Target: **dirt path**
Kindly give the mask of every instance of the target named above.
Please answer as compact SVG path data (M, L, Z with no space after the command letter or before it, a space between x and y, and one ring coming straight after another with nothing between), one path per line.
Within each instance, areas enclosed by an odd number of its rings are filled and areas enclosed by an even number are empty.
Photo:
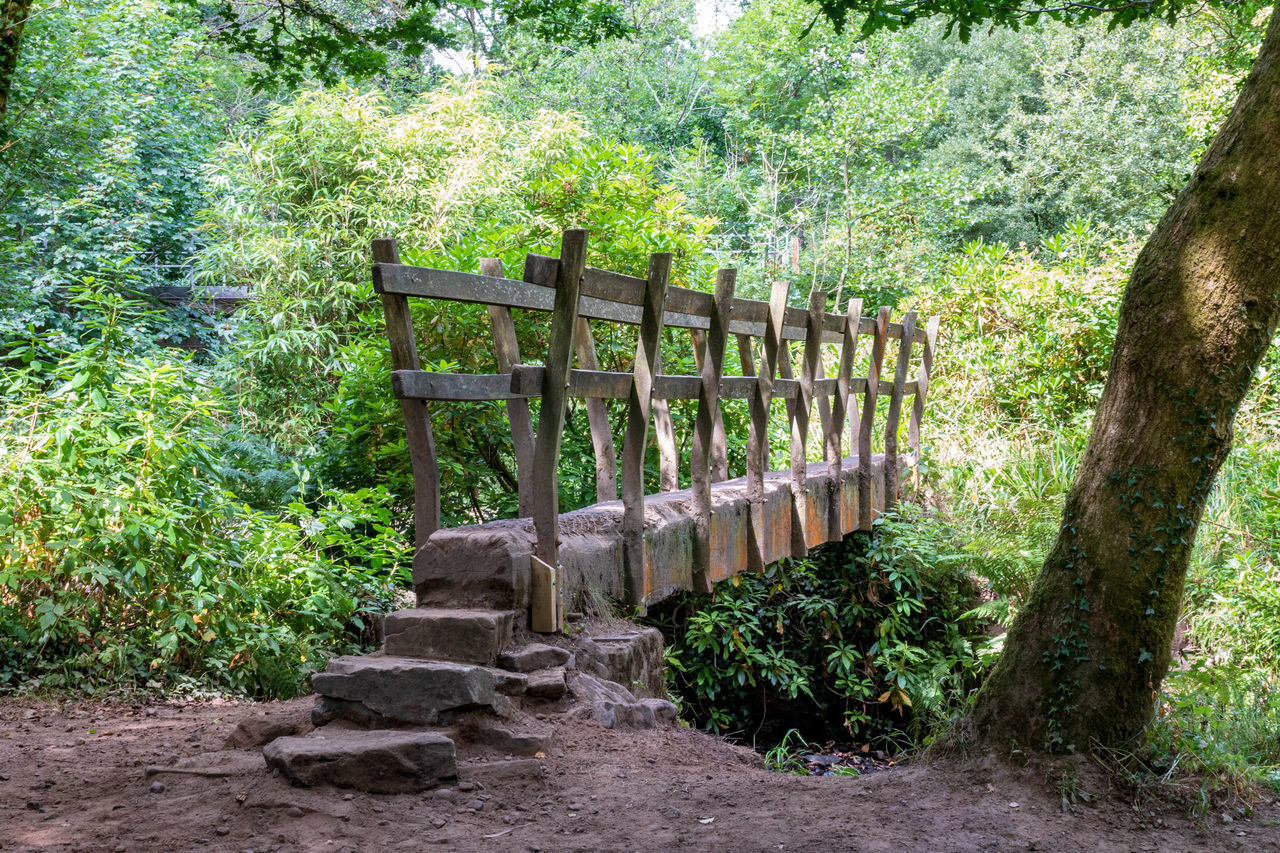
M1280 806L1266 797L1251 816L1236 812L1229 824L1219 814L1202 824L1171 807L1133 806L1129 798L1103 791L1105 780L1096 774L1082 784L1103 797L1066 814L1042 770L1011 770L991 762L920 764L862 778L811 778L771 774L754 765L751 754L687 729L634 732L606 731L593 722L572 722L558 730L544 775L440 794L377 796L330 788L298 789L267 771L257 750L223 752L223 740L246 718L305 721L311 699L263 705L227 703L110 708L81 703L59 705L0 700L0 851L377 851L435 849L475 851L855 850L878 851L1280 851ZM171 765L183 758L226 775L146 774L147 765ZM482 800L479 812L465 808Z

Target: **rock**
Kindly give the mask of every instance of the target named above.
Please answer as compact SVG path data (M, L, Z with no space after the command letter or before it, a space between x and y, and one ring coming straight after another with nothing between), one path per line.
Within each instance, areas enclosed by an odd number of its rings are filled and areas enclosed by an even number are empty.
M621 684L591 675L579 672L569 679L569 687L575 698L583 702L592 703L599 701L607 701L632 703L636 701L635 696Z
M365 656L347 656L331 659L325 671L312 676L313 689L323 697L344 701L319 703L312 717L317 720L333 715L353 718L355 722L372 725L395 722L429 726L439 721L441 712L493 706L497 681L494 670L469 664L377 655Z
M486 787L501 782L516 780L542 779L546 773L541 761L534 759L516 759L509 761L500 761L466 765L460 768L460 775L464 781L458 786L469 783L473 784L478 783Z
M606 701L600 701L595 703L593 711L595 717L606 729L625 728L654 728L656 724L656 718L653 709L639 702L627 703L621 703Z
M278 770L294 783L306 786L329 784L374 793L398 793L423 791L455 778L457 774L455 745L450 739L434 733L391 731L327 731L322 735L279 738L264 748L263 753L268 765Z
M577 640L576 667L584 673L619 683L637 695L660 697L665 694L663 644L661 632L654 628L644 628L633 632L608 636L584 637Z
M485 803L482 799L475 799L470 801L466 805L466 807L475 811L479 811L483 810Z
M537 671L528 675L528 683L525 694L531 697L553 700L564 696L567 691L565 672L563 669L547 669Z
M438 788L433 795L435 799L451 803L456 802L458 795L458 791L452 788Z
M519 673L510 672L505 670L498 669L492 671L495 677L495 691L506 696L518 696L526 693L529 676Z
M165 792L166 788L165 784L159 781L151 782L150 789L150 793L155 794L160 794Z
M490 747L498 751L512 755L533 756L540 752L544 752L550 747L553 731L550 726L524 727L508 726L486 718L471 721L462 727L462 737L471 742Z
M674 725L677 721L677 709L674 703L667 700L650 698L641 700L642 704L648 706L653 712L657 725L661 726L670 725Z
M511 637L514 615L513 611L434 608L415 608L393 612L386 616L383 624L385 652L389 655L447 660L491 666Z
M533 643L518 649L507 651L497 657L497 664L501 669L522 673L531 673L537 670L568 666L573 656L567 651L557 647L539 643Z
M300 727L297 721L285 720L276 720L264 717L253 717L241 721L223 743L226 749L250 749L260 747L279 737L298 734Z

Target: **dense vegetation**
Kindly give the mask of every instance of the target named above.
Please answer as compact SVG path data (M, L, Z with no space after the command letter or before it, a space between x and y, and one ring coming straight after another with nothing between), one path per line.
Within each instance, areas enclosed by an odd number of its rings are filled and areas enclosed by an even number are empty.
M678 603L658 616L675 640L671 668L688 717L726 731L752 732L779 711L862 738L926 740L962 708L995 648L978 635L1018 609L1050 543L1108 365L1120 290L1138 244L1188 176L1254 57L1266 11L1245 4L1117 30L1050 23L947 41L933 25L866 38L819 23L804 0L760 0L715 34L696 36L692 3L637 0L623 14L634 35L567 47L510 17L472 19L455 53L399 58L365 79L273 81L252 58L212 43L195 9L155 1L41 4L28 24L4 122L0 313L0 687L227 689L254 695L289 695L327 655L358 645L405 580L412 495L399 415L385 383L388 356L366 268L369 239L396 236L409 261L472 271L488 255L517 270L525 251L553 251L562 226L591 228L591 264L642 273L650 251L674 251L678 283L708 289L716 265L739 267L739 291L759 298L776 277L790 277L799 300L810 287L943 315L940 368L930 405L920 506L868 536ZM1184 662L1170 679L1149 739L1153 755L1234 773L1267 774L1280 764L1280 585L1280 468L1276 357L1258 375L1197 547L1184 611ZM447 524L514 514L514 464L501 408L453 403L435 408ZM453 306L420 316L423 358L434 370L488 371L484 310ZM157 286L250 285L256 298L232 315L158 301ZM574 408L562 470L565 505L592 501L590 442ZM601 362L625 367L633 343L602 341ZM529 352L544 346L531 326L517 328Z

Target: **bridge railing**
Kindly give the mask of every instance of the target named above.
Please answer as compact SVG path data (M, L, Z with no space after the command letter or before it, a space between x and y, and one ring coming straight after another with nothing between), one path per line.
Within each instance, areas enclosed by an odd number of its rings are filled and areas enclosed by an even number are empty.
M694 588L708 589L713 483L730 477L721 400L746 399L749 413L745 479L756 540L764 536L763 508L769 463L769 417L773 400L785 399L791 437L789 478L795 495L808 492L810 421L817 406L828 488L841 488L846 430L857 468L857 528L869 529L876 504L891 505L899 495L904 463L919 455L920 433L939 324L936 316L919 325L914 311L891 323L888 306L864 318L861 299L851 299L844 315L825 312L827 293L813 291L807 310L787 306L789 284L776 283L768 303L734 297L735 270L718 270L713 294L669 285L671 254L653 254L644 279L585 266L587 232L571 229L563 232L560 258L528 254L520 279L505 278L499 260L485 259L480 275L402 265L393 240L373 241L373 283L384 307L393 362L392 387L402 406L414 478L416 538L419 550L440 526L440 487L427 401L505 401L516 459L520 515L533 517L535 531L533 587L552 582L557 561L559 510L557 472L568 397L585 399L596 462L598 501L613 501L618 496L618 457L604 400L626 399L627 423L620 458L624 571L634 574L644 563L645 501L643 464L651 427L656 431L662 492L678 489L678 463L670 400L696 401L689 474L696 527ZM497 373L480 375L423 372L418 361L409 297L486 304L491 324ZM599 371L591 321L639 327L631 373ZM548 348L541 365L525 364L516 337L512 309L550 314ZM687 329L691 333L698 375L663 374L660 347L663 328ZM830 520L798 515L797 548L818 540L806 526L839 531L842 500L823 501ZM883 497L873 494L872 441L879 398L889 398L883 425ZM742 376L724 375L729 338L735 339ZM871 346L865 375L852 376L859 344L865 337ZM840 353L835 377L824 376L823 351L834 345ZM758 540L746 557L750 568L761 568L768 549ZM898 450L904 406L909 404L906 454ZM792 341L804 346L798 377L789 350ZM881 378L889 350L896 350L891 380ZM540 398L535 432L529 401ZM920 354L912 377L913 351Z

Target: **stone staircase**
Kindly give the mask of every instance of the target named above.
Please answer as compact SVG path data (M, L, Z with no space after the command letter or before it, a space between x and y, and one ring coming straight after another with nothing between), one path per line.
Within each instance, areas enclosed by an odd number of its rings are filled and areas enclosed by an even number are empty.
M662 640L655 628L592 636L586 631L560 639L565 646L515 641L513 611L414 607L385 617L383 649L370 655L336 657L312 681L317 698L311 717L317 729L306 736L276 738L262 749L268 764L298 785L330 784L377 793L419 791L485 775L542 775L541 762L553 742L556 720L567 714L592 718L607 728L650 727L675 723L675 706L662 698Z

